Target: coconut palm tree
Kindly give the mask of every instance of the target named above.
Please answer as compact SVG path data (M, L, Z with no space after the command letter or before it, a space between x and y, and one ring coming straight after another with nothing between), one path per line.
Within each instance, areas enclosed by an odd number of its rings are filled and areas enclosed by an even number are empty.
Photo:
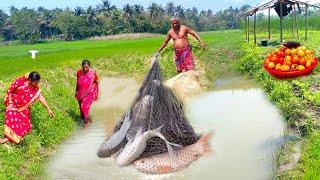
M85 10L81 7L76 7L74 10L76 16L83 16L85 14Z
M186 18L186 16L184 8L180 5L176 7L176 15L181 19L185 20Z
M148 9L150 18L152 18L154 20L158 19L159 20L161 19L165 11L164 10L161 6L155 3L152 3Z
M116 9L116 6L112 5L111 6L111 1L107 0L103 0L102 2L101 9L104 11L109 12Z
M123 15L125 19L129 19L131 16L132 18L132 16L134 12L134 8L128 4L126 4L123 9L124 14Z
M175 7L173 2L168 2L170 3L167 3L165 10L166 14L170 16L174 16L176 11L176 7Z

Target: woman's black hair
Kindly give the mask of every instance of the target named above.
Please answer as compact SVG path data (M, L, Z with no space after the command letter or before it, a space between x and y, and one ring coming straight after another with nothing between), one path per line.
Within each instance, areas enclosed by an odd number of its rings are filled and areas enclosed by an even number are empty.
M29 80L32 81L39 81L41 78L39 73L35 71L34 71L30 73L28 77Z
M91 64L89 60L86 59L82 61L82 66L86 65L90 66Z

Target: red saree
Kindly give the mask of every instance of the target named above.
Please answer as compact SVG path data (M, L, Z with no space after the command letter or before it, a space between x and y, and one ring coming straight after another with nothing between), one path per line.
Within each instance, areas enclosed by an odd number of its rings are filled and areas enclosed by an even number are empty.
M30 132L32 128L30 113L30 108L32 104L38 100L41 95L41 89L38 87L34 87L28 84L28 76L24 76L15 80L13 84L9 88L6 95L5 99L5 103L6 109L5 118L4 133L5 137L9 139L9 141L13 142L17 144L22 140L24 136ZM12 98L12 108L8 107L9 105L9 94Z
M84 119L85 123L89 123L89 114L91 105L93 101L97 100L98 96L98 87L97 80L98 82L98 77L94 70L90 70L86 73L85 73L81 70L80 69L77 73L77 82L76 97L79 103L80 108L81 118Z

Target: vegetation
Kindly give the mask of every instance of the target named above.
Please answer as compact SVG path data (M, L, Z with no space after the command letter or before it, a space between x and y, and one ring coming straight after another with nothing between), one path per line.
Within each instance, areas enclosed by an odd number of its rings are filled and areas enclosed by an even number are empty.
M302 157L295 169L286 172L282 172L279 174L279 178L292 179L316 179L319 175L319 164L320 166L319 156L320 152L319 135L320 120L319 115L320 110L319 107L319 90L320 85L319 76L320 72L318 67L312 75L289 80L278 80L272 77L262 68L262 64L266 56L276 47L270 46L266 48L254 46L252 43L247 43L242 46L243 51L243 55L239 62L235 65L240 72L255 79L260 86L264 88L269 98L282 112L283 116L289 127L296 128L298 133L304 137L302 151ZM314 39L319 39L319 32L314 31L308 42L301 41L306 47L316 49L316 52L319 52L319 43Z
M73 42L50 42L41 44L8 46L1 48L0 53L0 59L4 68L0 73L0 96L3 97L6 90L10 84L16 77L33 70L39 71L42 76L41 84L45 96L55 112L57 116L53 119L49 118L45 109L39 104L34 105L32 109L32 118L33 130L31 134L27 135L24 141L19 145L8 144L0 146L0 179L30 179L42 173L44 169L43 165L52 150L79 127L78 104L74 98L75 76L75 72L79 68L81 60L84 58L90 59L94 68L97 69L100 76L125 76L142 78L150 67L149 62L150 57L159 46L164 37L155 37L146 39L134 40L100 41L95 41L85 40ZM207 64L220 62L220 60L212 61L210 58L224 57L223 52L218 52L222 49L215 50L216 47L230 43L230 37L237 38L239 31L230 31L226 32L213 32L201 33L201 35L208 44L208 52L201 52L195 40L191 41L194 47L195 56L199 57L198 61L200 68L203 67L203 61ZM164 76L168 78L176 74L173 59L173 51L169 46L162 55L161 62L164 72ZM27 50L33 48L41 50L34 62L29 56ZM5 108L3 104L0 104L0 111L4 112ZM207 67L218 69L218 66L211 65ZM3 124L0 124L0 131L3 131ZM4 114L2 112L0 119L4 119ZM126 49L126 54L123 53L123 49ZM207 58L208 54L212 57ZM239 42L242 40L238 38Z
M4 11L0 10L0 39L7 41L19 40L23 42L35 43L42 40L55 38L67 40L76 40L94 36L121 34L124 33L142 33L144 32L165 34L170 26L169 19L173 16L178 16L185 24L190 26L199 31L205 31L236 28L240 28L240 22L241 14L247 10L250 6L246 5L239 9L230 7L229 9L213 14L211 10L203 11L199 12L196 7L186 9L179 5L177 6L173 3L169 3L164 7L153 2L146 10L143 6L135 4L135 5L126 4L123 8L119 8L113 5L108 0L104 0L103 2L95 7L91 7L86 8L78 7L73 10L68 9L56 9L50 10L40 7L36 10L26 8L18 9L14 7L10 7L10 15L7 15Z

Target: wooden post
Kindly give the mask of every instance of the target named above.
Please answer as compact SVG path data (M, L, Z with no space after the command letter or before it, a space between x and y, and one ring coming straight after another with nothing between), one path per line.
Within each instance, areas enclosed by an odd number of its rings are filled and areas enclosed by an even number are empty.
M269 41L271 38L271 16L270 18L271 14L271 7L269 7L268 10L268 33Z
M282 13L283 9L283 5L282 0L279 0L280 4L280 43L284 42L283 41L283 11Z
M295 16L294 18L294 11L292 14L292 38L294 38L294 24L295 18L294 20Z
M248 32L247 27L248 29L247 22L247 17L244 18L245 22L245 35L247 41L248 39Z
M306 3L305 7L306 5L305 16L305 39L307 42L308 34L308 6Z
M299 34L298 21L298 17L296 8L296 4L294 5L295 19L296 31L297 35L297 39L299 39Z
M255 46L257 43L256 30L256 16L257 12L255 10L254 17L254 42Z
M250 17L248 15L247 19L248 23L247 22L248 26L248 43L250 40Z

